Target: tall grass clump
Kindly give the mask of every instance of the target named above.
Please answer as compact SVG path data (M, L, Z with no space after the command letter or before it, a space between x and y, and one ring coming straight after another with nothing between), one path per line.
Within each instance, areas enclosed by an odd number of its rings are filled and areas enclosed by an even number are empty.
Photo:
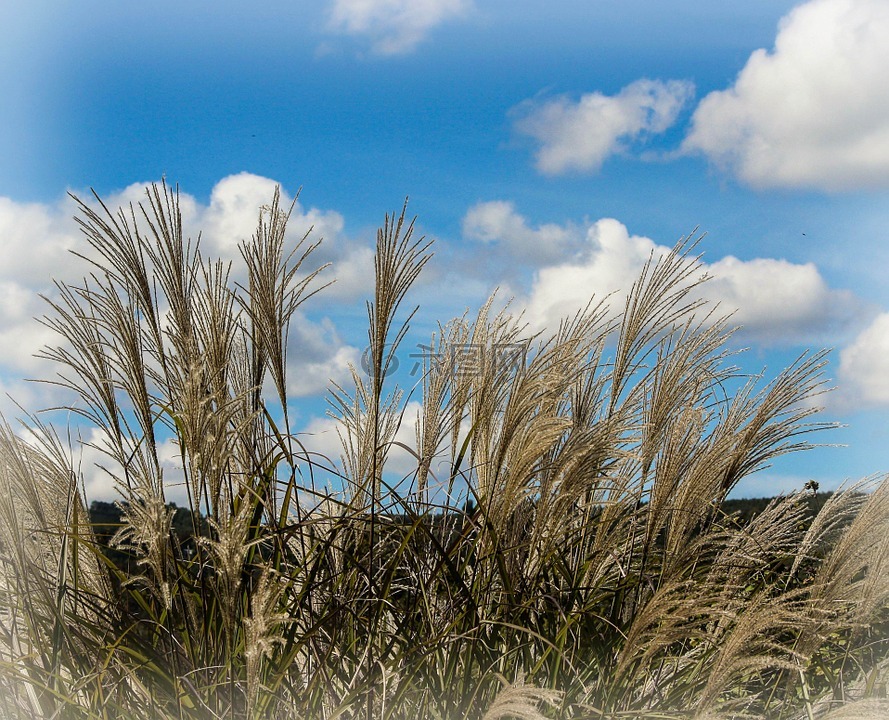
M121 523L110 544L133 559L127 568L113 562L91 524L79 469L55 428L33 420L21 430L0 426L0 716L6 718L306 718L431 718L441 720L519 718L885 718L889 619L889 482L875 480L835 493L812 518L805 491L777 498L749 523L725 514L722 501L739 482L781 455L809 448L815 399L823 390L824 353L807 354L770 380L743 377L731 363L728 321L696 298L699 270L691 239L646 264L621 308L592 303L547 335L529 335L521 320L487 302L477 314L437 326L418 387L401 390L390 372L412 316L405 297L431 255L403 213L387 218L377 237L374 297L368 303L367 373L354 369L351 384L331 386L330 401L342 442L341 458L324 458L291 431L287 353L289 320L320 287L309 238L291 245L284 236L289 214L277 195L259 213L257 231L241 245L242 270L206 257L183 233L177 192L163 185L149 188L144 203L119 210L79 203L91 274L78 286L61 284L45 322L60 338L44 355L58 363L58 377L120 495ZM194 528L187 544L173 529L164 448L173 442ZM395 452L412 457L413 470L402 477L391 469ZM415 444L395 439L404 423L416 424ZM421 400L417 417L406 417L409 398Z

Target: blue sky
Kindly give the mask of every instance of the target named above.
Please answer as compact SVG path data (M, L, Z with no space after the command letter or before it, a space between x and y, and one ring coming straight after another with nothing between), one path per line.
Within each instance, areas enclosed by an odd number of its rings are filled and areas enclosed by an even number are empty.
M847 445L788 458L738 490L747 495L790 490L813 478L832 488L842 481L889 470L889 286L887 282L889 203L889 6L882 0L751 0L745 3L645 0L544 3L465 0L328 0L322 3L151 2L142 4L88 0L76 4L34 3L0 9L0 365L0 388L30 408L53 401L46 390L19 382L47 370L30 356L49 337L30 317L44 313L36 293L51 292L50 277L77 280L66 250L81 247L66 192L94 189L113 203L139 199L140 186L165 176L188 195L190 221L221 256L252 229L256 208L279 182L290 196L303 187L293 227L315 226L340 279L334 291L298 322L294 358L303 363L303 384L292 389L302 428L324 429L322 387L359 357L369 248L383 213L399 208L406 195L424 233L436 239L436 257L413 298L423 305L420 325L463 313L501 285L548 323L585 295L632 276L634 259L697 228L708 233L702 248L714 281L709 297L738 310L745 369L774 374L806 348L834 347L829 372L839 389L826 399L826 418L849 426L820 439Z

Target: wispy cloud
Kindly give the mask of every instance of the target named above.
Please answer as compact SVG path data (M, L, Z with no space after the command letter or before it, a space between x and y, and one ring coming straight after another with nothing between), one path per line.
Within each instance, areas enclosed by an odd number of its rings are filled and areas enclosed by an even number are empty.
M512 111L516 117L515 128L519 133L533 138L539 145L536 155L536 166L543 174L556 175L571 171L596 172L608 157L626 148L629 142L664 132L674 124L681 109L694 94L694 86L688 81L671 80L667 82L657 80L641 79L623 88L617 95L609 96L596 92L585 94L576 102L565 96L543 101L527 100Z
M774 49L754 51L732 87L706 96L695 111L690 131L682 147L685 151L703 153L719 166L755 187L806 187L835 190L889 185L889 94L886 89L889 54L889 4L884 0L812 0L794 9L781 21Z
M374 52L384 55L392 55L410 52L423 41L431 29L448 20L464 16L472 6L471 0L333 0L329 16L329 29L334 32L367 38Z

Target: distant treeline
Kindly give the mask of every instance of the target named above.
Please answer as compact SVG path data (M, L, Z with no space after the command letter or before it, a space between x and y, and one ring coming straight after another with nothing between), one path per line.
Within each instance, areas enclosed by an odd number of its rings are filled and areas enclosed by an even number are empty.
M92 501L89 510L90 521L98 543L107 557L114 562L116 566L130 573L137 571L133 554L112 544L113 537L122 526L122 511L118 504L100 501ZM170 503L166 506L173 511L172 524L173 535L186 552L193 551L195 542L194 535L195 524L190 509L177 507L176 503ZM198 529L199 535L206 535L208 526L202 517Z
M722 510L726 515L735 516L742 523L747 523L763 511L774 498L740 498L726 500L722 505ZM812 492L807 495L808 517L812 518L824 505L833 493L829 492Z
M118 504L100 501L93 501L89 508L90 520L98 543L107 557L120 568L129 572L136 571L133 556L128 552L113 545L112 539L122 524L122 511ZM195 524L190 509L179 507L174 503L169 503L167 507L173 511L172 530L174 537L186 553L193 551L195 543L194 532L197 526L199 535L208 535L208 525L203 517ZM723 517L731 517L740 525L747 524L764 510L774 499L770 497L750 498L727 499L721 506ZM831 496L831 492L811 492L806 498L809 518L813 518ZM476 506L470 501L464 508L464 512L472 515ZM441 521L440 517L435 519Z

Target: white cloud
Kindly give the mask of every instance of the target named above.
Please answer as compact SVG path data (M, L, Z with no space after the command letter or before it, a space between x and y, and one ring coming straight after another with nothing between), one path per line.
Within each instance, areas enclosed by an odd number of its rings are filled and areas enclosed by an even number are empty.
M243 172L222 179L214 186L207 207L200 206L189 196L182 196L183 215L194 234L201 230L203 254L233 261L233 280L243 283L247 277L236 269L243 267L237 245L255 234L260 207L269 205L277 182L265 177ZM373 249L350 240L343 235L345 220L337 211L304 207L298 200L294 205L287 228L287 242L294 244L310 233L304 247L319 240L321 244L306 261L305 270L312 271L327 263L331 264L316 281L322 284L336 281L322 293L325 300L349 301L373 291ZM289 209L293 198L282 191L279 207Z
M599 300L612 293L620 294L613 300L615 308L623 303L623 296L637 278L640 270L652 252L665 253L669 249L657 246L648 238L629 235L625 226L615 219L606 218L595 221L586 232L587 251L581 259L542 268L536 275L527 302L527 318L534 328L557 327L559 320L572 315L587 304L594 294Z
M336 253L328 253L329 247L322 246L317 252L319 261L332 263L318 276L318 281L323 284L334 282L323 291L325 299L346 302L372 297L374 290L375 277L374 272L374 250L371 246L344 241Z
M769 344L798 343L828 343L842 333L861 313L863 304L849 291L830 288L813 263L800 264L773 258L756 258L744 261L732 256L727 256L714 263L705 266L712 279L702 286L703 297L720 303L722 310L731 311L737 309L731 320L742 325L746 334Z
M388 451L385 471L390 482L396 482L403 479L411 479L417 470L417 429L422 406L420 402L412 400L406 403L403 409L402 421L395 434L394 440ZM340 469L343 448L337 429L343 429L339 421L332 416L311 418L299 432L300 442L317 458L322 455L324 459L319 461L326 465L330 462ZM431 472L435 477L445 477L447 473L449 450L448 442L443 442L430 466ZM469 430L464 426L463 433Z
M0 321L0 366L5 366L18 373L36 374L48 368L47 362L34 356L46 345L55 340L56 334L35 319L52 313L48 305L37 293L38 289L28 287L13 280L0 278L0 310L2 314ZM40 292L49 292L49 288L41 287Z
M212 188L208 205L201 204L191 194L179 191L179 204L183 222L183 233L194 241L200 232L200 248L204 257L233 262L233 279L242 282L246 280L238 246L255 234L260 208L270 206L277 182L272 179L245 172L223 177ZM279 204L280 209L286 211L293 207L287 227L287 242L293 245L311 231L306 243L322 240L322 244L307 261L307 269L313 269L319 265L342 258L348 260L352 247L343 236L344 218L336 211L305 207L282 188ZM137 204L147 202L146 189L150 182L131 183L126 189L102 199L111 210L132 205L136 208L137 223L141 217Z
M93 429L83 438L73 454L74 463L82 475L85 494L89 501L120 499L123 495L120 488L125 488L123 468L100 449L104 446L104 438L98 430ZM173 439L168 438L158 444L158 457L161 463L166 501L175 503L179 506L188 506L188 491L186 487L179 446Z
M300 442L308 451L313 460L324 467L336 468L340 473L342 467L341 458L343 451L341 440L337 432L340 423L330 416L312 417L297 433Z
M237 259L239 255L237 248L239 243L250 238L256 230L260 207L271 202L276 184L274 180L244 172L224 178L215 184L211 192L209 205L199 211L199 217L192 221L197 223L202 232L202 241L206 250L210 248L221 257L228 259ZM291 199L284 194L281 199L283 208L289 207ZM295 209L297 216L299 211Z
M579 233L575 229L555 224L545 224L532 229L525 218L517 213L513 203L505 201L479 202L469 209L463 219L462 228L464 237L489 245L497 245L515 261L526 262L534 266L563 259L578 248Z
M360 362L360 350L343 342L331 320L325 318L319 322L311 321L298 311L294 316L291 324L288 348L288 395L292 397L303 397L324 394L330 386L331 379L341 385L348 383L351 375L349 368L350 364L357 367Z
M70 249L89 254L87 244L71 216L75 214L74 202L67 198L52 204L20 203L0 196L0 388L22 402L28 411L60 402L60 394L45 385L24 385L18 377L53 377L58 368L51 363L33 358L44 346L58 343L59 337L34 319L53 312L38 294L56 297L53 279L76 283L93 268L71 257ZM221 179L212 190L209 203L203 204L187 193L179 192L185 233L194 239L202 230L201 251L207 257L233 261L232 281L246 281L237 244L254 234L260 206L271 202L275 181L245 172ZM325 279L337 278L337 283L319 296L327 302L349 300L373 286L372 250L343 236L344 218L336 211L308 208L296 203L288 227L288 241L293 244L314 226L309 242L324 236L323 245L307 260L307 271L331 261L334 267L325 272ZM289 363L291 367L289 392L296 398L323 392L330 378L342 381L348 377L348 363L358 361L359 350L346 344L329 320L312 321L300 312L294 318L290 336ZM136 183L104 199L114 213L119 206L146 202L145 183ZM3 400L0 407L13 415L20 414L14 403ZM282 207L289 208L292 199L282 192ZM305 309L324 307L311 300Z
M275 180L245 172L221 178L213 188L207 205L201 204L192 196L180 191L180 206L185 234L193 238L201 235L201 252L205 257L233 262L231 280L246 284L246 274L238 246L252 237L256 230L260 208L270 204L277 184ZM304 268L307 272L329 263L330 267L323 272L316 282L321 284L336 281L322 293L325 300L349 301L368 294L373 289L373 249L369 246L347 238L344 233L345 220L339 212L304 206L282 189L279 208L287 210L293 207L287 227L287 241L291 247L309 233L304 247L321 240L321 244L306 261ZM107 199L106 204L112 208L131 203L135 204L146 201L145 188L148 183L135 183Z
M757 50L751 55L732 88L705 96L694 113L691 130L683 145L685 151L700 152L754 187L807 187L831 190L889 185L889 95L886 91L886 69L889 65L889 4L884 0L812 0L794 9L781 22L773 51Z
M839 383L836 400L838 405L847 410L876 406L889 407L889 312L884 312L876 317L851 343L840 352Z
M779 259L759 258L745 261L729 256L713 263L702 263L701 270L712 278L700 288L699 296L719 304L723 314L734 312L731 322L744 326L744 337L768 344L781 344L820 341L835 337L860 313L862 305L851 292L831 289L812 263L798 264ZM670 251L646 237L630 235L626 227L617 220L606 218L594 222L587 231L587 251L579 260L545 267L536 274L530 293L524 301L528 319L534 327L555 327L560 319L582 309L594 294L600 299L611 293L615 293L611 300L612 307L621 309L625 296L651 254L657 259Z
M70 249L83 249L84 242L79 236L77 226L69 219L74 206L67 198L52 207L35 203L17 203L8 198L0 197L0 367L9 369L12 376L19 377L23 374L33 375L46 368L46 364L33 356L55 335L33 318L46 315L50 307L38 295L54 295L53 277L63 277L70 265Z
M63 267L70 261L69 250L83 245L77 227L70 218L74 211L73 202L66 198L51 208L40 203L18 203L6 197L0 197L0 277L12 279L24 286L42 288L51 286L50 277L51 272Z
M596 172L609 156L624 149L628 141L638 139L646 135L662 133L673 125L682 107L694 95L693 85L686 81L663 81L643 79L626 86L614 97L595 92L583 95L577 102L561 97L540 104L534 101L527 101L514 110L519 116L515 124L516 130L535 139L540 145L536 155L537 168L543 173L553 175L573 171Z
M423 40L432 28L450 19L464 16L472 6L471 0L333 0L329 18L329 28L333 31L356 36L366 36L371 40L373 52L385 55L393 55L411 51Z
M94 500L113 501L123 499L126 492L124 468L108 452L107 436L99 429L92 427L87 429L77 429L67 435L58 435L55 446L62 451L66 461L81 481L88 503ZM167 438L158 443L158 457L163 477L165 498L169 502L173 502L180 506L188 506L188 496L179 447L174 439ZM38 430L30 426L15 427L16 435L32 447L46 449L47 438Z

